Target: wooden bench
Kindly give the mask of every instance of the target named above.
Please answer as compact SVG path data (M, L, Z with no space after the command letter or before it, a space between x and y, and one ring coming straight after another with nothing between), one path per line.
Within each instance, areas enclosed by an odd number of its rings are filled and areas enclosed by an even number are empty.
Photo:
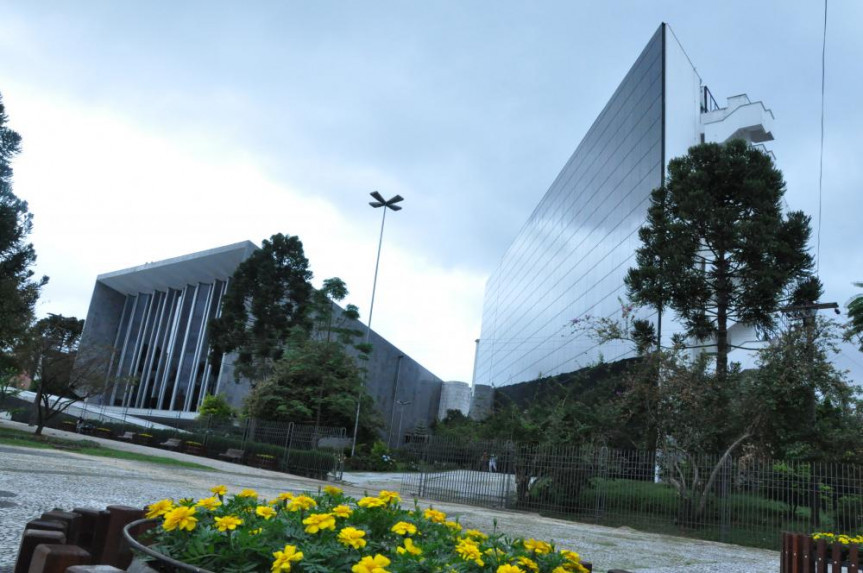
M229 448L226 452L219 454L219 457L227 460L242 463L245 454L244 450Z
M160 443L160 447L171 450L178 450L182 445L182 440L175 438L170 438L164 442Z
M135 435L135 434L136 433L127 431L122 435L117 438L117 439L130 442L134 441Z

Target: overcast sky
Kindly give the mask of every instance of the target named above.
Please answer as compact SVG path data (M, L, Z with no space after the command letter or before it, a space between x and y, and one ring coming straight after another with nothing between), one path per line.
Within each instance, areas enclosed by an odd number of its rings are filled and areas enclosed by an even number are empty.
M367 316L381 212L368 207L369 191L404 195L404 210L387 217L373 328L443 379L471 380L486 278L662 20L669 23L717 100L743 92L774 110L776 140L769 145L786 177L788 207L811 213L817 233L822 4L818 2L573 2L506 1L390 2L37 1L0 3L0 88L12 126L23 136L23 152L15 162L14 191L31 205L39 272L51 276L38 311L85 316L96 274L248 239L256 243L277 232L300 235L319 285L322 279L340 275L352 290L349 299ZM830 3L827 52L826 132L820 254L826 301L846 303L863 277L863 144L863 1L835 0ZM846 350L838 364L863 373L863 354Z

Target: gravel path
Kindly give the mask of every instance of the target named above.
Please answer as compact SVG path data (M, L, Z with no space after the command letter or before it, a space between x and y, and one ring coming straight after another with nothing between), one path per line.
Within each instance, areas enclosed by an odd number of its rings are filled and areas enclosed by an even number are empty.
M226 484L232 492L244 487L256 488L264 497L271 497L281 491L316 491L324 482L234 464L105 440L106 445L118 449L160 455L193 461L212 467L214 471L175 468L154 464L88 456L64 451L0 446L0 573L11 571L23 527L26 522L55 507L69 509L75 506L101 507L117 504L140 506L165 497L201 497L214 484ZM600 572L620 568L639 573L717 572L730 573L764 573L778 571L779 556L777 552L640 532L627 528L609 528L542 517L531 513L500 511L448 503L433 504L467 526L490 531L496 519L499 528L507 534L553 540L561 547L575 549ZM397 489L398 483L393 476L369 474L346 474L345 492L355 495L385 487ZM45 430L54 436L77 437L60 431ZM28 429L25 425L2 421L0 425Z

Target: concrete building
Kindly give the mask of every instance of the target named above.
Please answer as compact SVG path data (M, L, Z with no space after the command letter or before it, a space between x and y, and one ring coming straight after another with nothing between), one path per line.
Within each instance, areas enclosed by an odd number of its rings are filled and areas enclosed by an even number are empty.
M235 380L232 354L211 362L207 325L210 319L219 316L222 300L233 272L258 247L247 241L104 274L97 277L82 336L79 353L83 357L101 356L105 364L105 385L103 393L91 401L126 408L129 414L153 417L193 417L206 394L223 394L233 406L240 407L250 388L248 380ZM441 380L372 330L369 340L374 349L367 365L369 372L367 390L374 399L386 425L385 434L395 444L400 438L392 429L397 409L403 432L411 432L417 425L429 427L438 415L442 384ZM363 323L357 322L350 326L365 333L367 329Z
M651 190L663 184L667 162L700 142L743 138L754 144L772 140L772 113L760 102L752 102L745 94L729 98L725 108L716 103L669 26L661 24L499 262L486 286L481 332L474 374L474 385L503 386L580 369L595 363L600 357L609 362L629 356L630 345L610 342L600 347L585 334L571 331L570 320L579 317L616 317L622 312L619 299L625 297L624 277L639 245L638 229L644 224ZM668 315L663 319L663 341L679 330ZM730 336L749 337L747 329L738 328ZM657 315L645 316L655 322Z

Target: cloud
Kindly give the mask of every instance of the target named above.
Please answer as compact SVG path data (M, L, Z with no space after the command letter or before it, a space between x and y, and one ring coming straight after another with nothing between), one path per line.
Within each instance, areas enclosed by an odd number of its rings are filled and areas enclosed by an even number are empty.
M302 239L318 284L324 277L341 276L353 292L349 298L367 317L381 212L367 207L362 217L347 216L326 197L296 185L287 178L274 179L253 157L202 136L187 137L153 127L144 126L101 109L54 99L14 83L3 91L13 127L24 137L24 153L15 161L15 187L35 215L34 243L39 257L37 271L52 276L39 310L84 316L92 287L97 274L247 239L257 242L277 232L296 234ZM478 335L484 277L474 272L435 264L421 254L406 249L385 234L373 328L441 378L471 380L474 338ZM412 223L409 209L391 216L390 227ZM362 204L368 200L363 191L355 199Z

